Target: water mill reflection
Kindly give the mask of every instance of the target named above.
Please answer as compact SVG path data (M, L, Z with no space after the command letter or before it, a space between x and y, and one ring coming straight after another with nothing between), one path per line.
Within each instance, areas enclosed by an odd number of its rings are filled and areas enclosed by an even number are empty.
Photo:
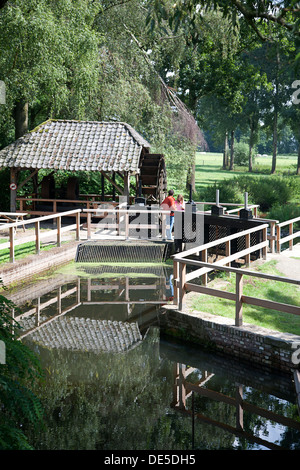
M37 449L102 449L106 450L161 449L177 450L200 449L300 449L300 421L295 388L292 376L259 369L230 358L162 336L159 331L160 306L171 298L170 271L160 267L155 271L125 269L121 274L120 269L88 267L78 272L56 275L49 279L39 281L32 287L21 289L10 297L17 306L15 319L21 327L21 338L40 355L42 364L47 373L42 396L46 405L47 429L38 436L31 436Z

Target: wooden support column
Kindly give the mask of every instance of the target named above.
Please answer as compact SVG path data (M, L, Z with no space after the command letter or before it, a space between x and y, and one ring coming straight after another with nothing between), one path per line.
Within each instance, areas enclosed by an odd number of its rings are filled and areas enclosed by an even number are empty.
M178 304L178 308L179 310L183 310L185 306L185 292L186 272L186 264L180 263L179 264L179 288L178 295L179 299Z
M17 178L18 174L16 169L15 168L11 168L10 173L10 211L12 212L16 212L16 207L17 189ZM15 185L15 189L11 189L14 187L11 185Z
M102 193L101 198L102 201L105 201L105 192L104 183L105 185L104 175L105 174L101 173L101 189Z
M117 200L116 199L116 188L113 184L113 201ZM115 184L115 172L113 172L112 179Z
M14 229L15 228L11 227L9 229L10 250L10 262L14 263L15 259L15 251L14 253L15 246L14 233Z
M243 274L237 273L236 274L236 309L235 322L235 326L242 326L243 320L242 315L243 305L242 301L243 289Z
M124 195L127 199L127 203L129 203L129 198L130 190L129 192L130 184L130 176L129 172L125 172L124 175L124 184L123 197Z

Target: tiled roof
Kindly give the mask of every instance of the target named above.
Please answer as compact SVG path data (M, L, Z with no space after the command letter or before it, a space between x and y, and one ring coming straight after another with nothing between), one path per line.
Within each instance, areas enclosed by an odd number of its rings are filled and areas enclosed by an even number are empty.
M129 125L121 122L72 121L60 120L49 120L0 151L0 168L11 167L20 168L47 169L77 171L128 171L134 173L138 171L141 152L143 147L149 149L151 145Z
M137 323L132 323L119 321L101 320L73 317L60 317L48 323L47 322L40 328L31 333L28 337L33 341L47 348L66 349L76 351L86 351L95 353L104 352L113 352L118 353L127 351L135 347L142 342L143 339ZM25 329L32 328L36 325L33 318L26 318L17 322ZM46 318L41 317L39 321L44 322Z

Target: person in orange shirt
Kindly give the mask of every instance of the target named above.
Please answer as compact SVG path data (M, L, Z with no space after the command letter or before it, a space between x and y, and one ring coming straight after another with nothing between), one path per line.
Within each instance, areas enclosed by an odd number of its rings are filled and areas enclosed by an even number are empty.
M167 223L169 225L166 236L168 240L173 240L172 232L174 223L174 217L175 203L174 192L172 189L168 191L168 195L161 204L161 208L164 210L169 210L170 208L170 214L168 218Z

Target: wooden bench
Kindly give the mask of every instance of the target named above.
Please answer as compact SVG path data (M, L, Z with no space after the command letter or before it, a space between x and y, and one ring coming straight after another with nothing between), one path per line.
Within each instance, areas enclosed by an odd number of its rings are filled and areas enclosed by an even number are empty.
M24 221L24 217L28 214L26 213L22 213L4 212L0 212L0 222L12 223L21 221L23 222ZM25 232L25 226L23 223L23 231ZM0 226L1 228L1 224Z

